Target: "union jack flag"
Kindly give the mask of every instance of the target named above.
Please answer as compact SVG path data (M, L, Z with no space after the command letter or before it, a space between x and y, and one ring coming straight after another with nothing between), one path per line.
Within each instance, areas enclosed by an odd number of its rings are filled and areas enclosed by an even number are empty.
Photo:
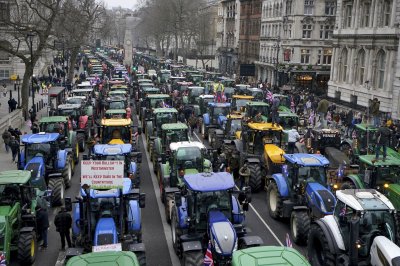
M268 91L266 97L266 99L270 102L274 101L273 100L273 95L271 91Z
M352 138L355 139L357 138L357 135L355 130L353 130L352 134Z
M6 266L7 264L5 263L7 263L5 254L2 252L0 254L0 266Z
M310 125L314 125L314 120L315 116L314 112L310 112L309 123Z
M291 105L290 103L291 107L291 110L294 114L296 112L295 109L295 104L293 100L293 96L291 99Z
M163 101L162 103L165 109L166 108L171 108L171 106L170 106Z
M212 259L211 245L210 241L209 241L206 253L205 252L204 262L204 266L214 266L213 257Z
M289 233L286 233L286 247L288 247L292 248L292 243L290 239Z
M346 207L343 207L340 212L339 215L340 216L345 216L346 214Z

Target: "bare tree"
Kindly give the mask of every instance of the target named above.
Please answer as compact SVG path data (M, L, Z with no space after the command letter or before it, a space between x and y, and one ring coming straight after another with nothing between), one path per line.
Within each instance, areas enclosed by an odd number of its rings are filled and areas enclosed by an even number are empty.
M21 59L25 65L25 72L23 78L21 96L22 94L22 107L25 112L28 110L29 82L33 74L33 70L38 60L42 55L45 49L49 47L48 41L53 32L53 28L54 22L59 13L63 0L10 0L7 12L7 16L2 17L1 23L7 28L7 33L2 36L4 41L0 42L0 49L8 53ZM32 51L30 55L30 47Z

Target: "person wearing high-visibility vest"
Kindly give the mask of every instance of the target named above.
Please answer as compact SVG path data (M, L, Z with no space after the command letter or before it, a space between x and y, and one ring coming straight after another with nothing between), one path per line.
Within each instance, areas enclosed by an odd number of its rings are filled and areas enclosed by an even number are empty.
M217 102L221 102L222 100L222 95L224 92L224 85L220 82L222 81L218 81L218 84L214 85L214 90L216 94L216 98Z

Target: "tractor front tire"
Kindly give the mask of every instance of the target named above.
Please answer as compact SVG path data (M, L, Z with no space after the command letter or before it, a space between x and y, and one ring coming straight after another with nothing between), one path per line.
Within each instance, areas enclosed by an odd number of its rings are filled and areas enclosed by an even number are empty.
M49 189L52 190L53 193L52 198L52 206L61 206L63 203L64 199L65 189L64 182L62 178L50 178L48 184Z
M72 178L73 172L71 160L71 159L68 155L66 165L63 171L63 177L64 183L66 188L69 188L71 185Z
M85 135L81 133L80 133L78 134L77 135L77 140L79 147L79 152L84 152L85 150L86 143L85 142Z
M138 260L139 264L139 266L146 266L146 256L145 252L135 252L135 254Z
M259 165L255 163L251 163L250 165L249 163L250 176L249 183L252 192L257 192L261 190L262 188L262 180L263 180L260 166Z
M309 232L310 228L310 218L307 212L308 211L292 211L291 215L290 224L290 230L291 236L294 242L299 245L305 245L307 242Z
M336 265L335 260L336 262L335 255L336 254L332 254L329 248L328 242L327 238L322 229L318 224L312 224L310 230L308 239L307 252L308 258L311 264L315 266L332 266Z
M273 181L271 181L267 188L267 199L268 203L267 206L269 214L273 219L278 219L282 216L281 215L283 204L283 200L278 189L277 184Z
M36 236L34 232L31 232L27 233L21 233L19 237L18 244L18 260L20 263L20 265L30 265L34 264L36 258L37 248L37 241Z
M203 265L204 255L201 250L198 250L194 251L188 251L183 253L183 256L181 265L184 266L199 266Z
M172 242L174 250L177 256L180 258L182 257L182 249L181 245L180 236L182 235L182 231L179 227L178 221L177 212L175 208L172 209L171 218L171 226Z

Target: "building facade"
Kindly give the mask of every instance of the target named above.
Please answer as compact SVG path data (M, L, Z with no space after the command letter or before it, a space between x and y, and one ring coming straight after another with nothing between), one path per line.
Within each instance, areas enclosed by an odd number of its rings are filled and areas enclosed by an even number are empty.
M365 1L359 0L351 1L337 0L337 9L336 29L334 31L333 60L329 85L328 96L356 105L366 107L371 99L377 97L380 101L380 111L390 113L396 119L400 118L399 98L400 82L400 61L398 57L399 49L399 27L400 17L399 0Z
M264 0L262 6L260 53L259 57L256 63L258 76L259 79L272 85L281 86L285 84L289 84L293 86L312 89L317 92L326 93L330 70L330 66L332 59L332 35L334 28L335 19L336 1L332 0L288 0L284 1L280 0Z

